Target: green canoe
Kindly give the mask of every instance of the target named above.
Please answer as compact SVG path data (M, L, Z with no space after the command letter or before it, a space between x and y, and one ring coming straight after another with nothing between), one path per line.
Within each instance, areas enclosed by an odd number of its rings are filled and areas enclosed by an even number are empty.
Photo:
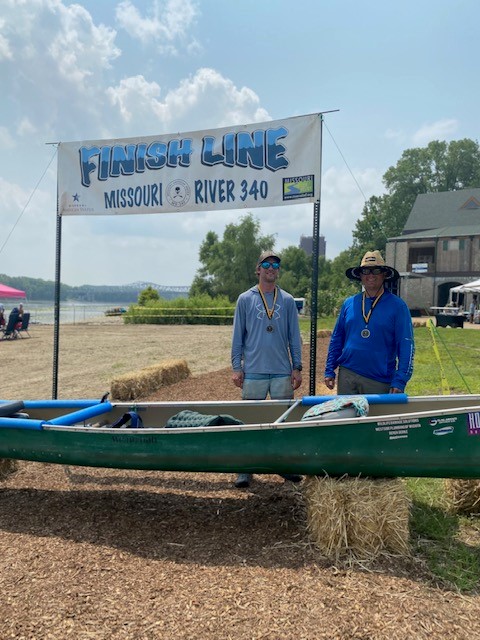
M366 396L369 404L367 416L343 418L331 413L306 421L302 419L309 407L329 401L331 397L307 398L294 401L268 401L153 403L127 404L93 400L0 402L0 457L60 464L145 470L209 472L248 472L266 474L290 473L339 476L344 474L374 477L421 476L431 477L480 478L480 395L410 397L393 394L389 396Z

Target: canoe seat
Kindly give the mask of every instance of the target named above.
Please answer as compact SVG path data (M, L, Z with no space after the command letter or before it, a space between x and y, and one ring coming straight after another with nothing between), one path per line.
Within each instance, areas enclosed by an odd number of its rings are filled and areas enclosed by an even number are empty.
M302 421L325 420L360 417L368 415L369 407L367 399L363 396L355 395L357 396L340 396L328 401L313 406L308 409L302 417Z
M108 425L112 428L119 428L123 427L128 428L143 428L143 423L142 419L139 414L135 411L131 411L126 413L125 413L111 425Z

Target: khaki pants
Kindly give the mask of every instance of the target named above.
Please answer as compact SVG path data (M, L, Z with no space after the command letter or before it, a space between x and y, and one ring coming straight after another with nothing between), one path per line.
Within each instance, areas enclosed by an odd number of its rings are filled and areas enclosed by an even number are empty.
M388 394L390 390L390 384L377 381L358 374L344 367L339 367L337 386L337 392L339 395L374 394Z

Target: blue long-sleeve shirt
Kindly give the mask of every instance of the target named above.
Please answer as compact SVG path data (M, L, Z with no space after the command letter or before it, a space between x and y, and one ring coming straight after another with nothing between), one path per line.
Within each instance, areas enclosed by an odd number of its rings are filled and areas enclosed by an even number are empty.
M362 315L362 293L347 298L343 304L330 341L325 370L325 377L335 377L335 371L338 366L342 366L358 374L390 385L403 391L413 372L414 348L413 330L411 317L408 307L402 299L385 290L373 310L367 325ZM374 299L366 297L365 313L368 314ZM367 338L362 337L361 332L367 327L371 335Z
M239 295L237 302L234 318L231 357L233 371L242 371L246 374L265 374L290 375L293 368L302 364L302 347L297 310L294 298L288 293L277 287L277 298L272 318L268 318L257 285ZM269 309L273 308L274 292L264 294ZM269 324L274 330L266 331Z

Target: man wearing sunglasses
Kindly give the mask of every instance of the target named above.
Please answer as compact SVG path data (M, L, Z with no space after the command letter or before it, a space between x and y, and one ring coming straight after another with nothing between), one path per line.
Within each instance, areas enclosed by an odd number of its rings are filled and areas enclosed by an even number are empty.
M337 393L341 395L348 394L371 394L402 393L413 372L414 346L412 321L408 307L403 300L385 289L384 281L399 279L399 272L387 265L378 250L365 253L359 266L347 269L346 275L350 280L359 281L362 285L362 292L346 299L342 307L331 337L325 369L325 385L332 390L335 385L335 371L338 367Z
M257 262L256 271L258 284L241 294L238 299L235 311L231 353L233 373L232 378L233 383L242 390L242 400L265 400L269 395L271 399L293 399L294 391L302 384L302 348L297 309L294 299L290 294L282 290L276 283L279 275L281 260L277 252L268 250L261 253ZM239 474L235 483L237 488L250 486L252 474ZM301 480L301 476L293 475L282 475L285 479L297 482Z

